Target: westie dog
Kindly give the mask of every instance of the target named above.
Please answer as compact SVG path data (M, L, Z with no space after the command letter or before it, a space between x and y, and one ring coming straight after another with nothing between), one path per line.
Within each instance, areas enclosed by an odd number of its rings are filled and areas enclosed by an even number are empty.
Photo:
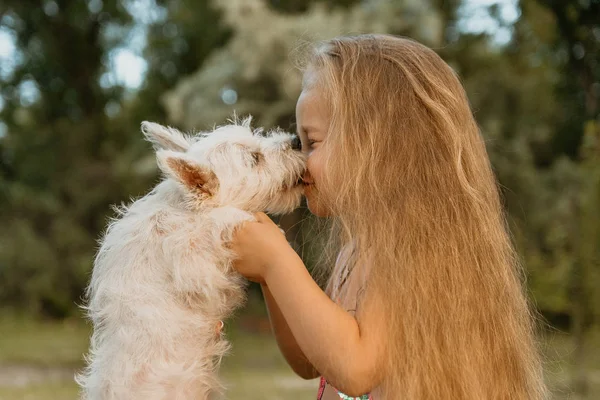
M167 177L147 195L119 211L119 216L110 223L96 258L90 284L87 291L87 310L94 327L87 368L78 378L84 400L153 400L204 399L222 390L217 374L220 360L228 348L228 343L215 327L244 302L244 280L231 266L236 256L226 247L236 226L244 221L254 220L251 212L264 211L272 213L290 212L299 205L302 193L301 177L306 166L297 136L279 131L268 132L251 131L249 118L242 122L220 127L211 133L189 137L174 129L147 122L142 123L142 132L154 144L159 167Z

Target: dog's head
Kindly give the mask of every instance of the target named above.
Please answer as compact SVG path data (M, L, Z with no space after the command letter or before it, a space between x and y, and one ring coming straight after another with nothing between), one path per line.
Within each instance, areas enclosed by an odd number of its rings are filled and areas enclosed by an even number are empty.
M300 150L300 141L296 135L277 130L265 133L250 128L250 117L239 123L235 122L230 125L221 126L212 132L191 136L185 135L175 129L148 122L142 122L142 131L148 140L154 144L159 167L169 179L173 179L181 184L188 201L199 206L208 202L217 206L233 206L250 212L263 211L273 213L288 213L299 205L303 190L301 178L305 169L306 158Z

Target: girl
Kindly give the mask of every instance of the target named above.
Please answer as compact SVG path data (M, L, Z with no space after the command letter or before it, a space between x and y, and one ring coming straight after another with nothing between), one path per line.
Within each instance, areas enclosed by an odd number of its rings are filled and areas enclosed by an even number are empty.
M257 214L258 221L240 227L231 246L240 256L235 268L249 279L261 283L276 340L291 368L304 379L322 376L319 397L324 400L343 399L540 399L546 397L534 336L534 320L523 291L522 272L508 234L497 187L483 141L458 78L448 65L433 51L413 41L386 35L364 35L331 39L314 48L304 73L303 88L296 110L298 133L308 158L304 184L309 209L314 215L331 218L334 227L332 239L344 244L324 292L316 284L277 226L265 214Z

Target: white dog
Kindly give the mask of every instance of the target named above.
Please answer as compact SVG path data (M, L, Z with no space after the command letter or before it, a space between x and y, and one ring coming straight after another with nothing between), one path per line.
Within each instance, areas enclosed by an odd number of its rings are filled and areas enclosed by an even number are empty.
M244 279L231 268L235 255L226 247L236 226L244 221L253 220L251 212L264 211L274 213L290 212L299 205L303 189L301 178L306 166L297 136L279 131L265 133L250 130L250 118L242 122L220 127L211 133L189 137L174 129L147 122L142 123L143 134L155 145L158 164L166 178L146 196L119 210L119 217L110 224L99 249L87 293L88 303L86 308L94 327L87 369L77 379L82 388L82 398L92 400L180 400L202 400L222 390L217 374L220 359L228 349L228 343L214 328L244 302Z

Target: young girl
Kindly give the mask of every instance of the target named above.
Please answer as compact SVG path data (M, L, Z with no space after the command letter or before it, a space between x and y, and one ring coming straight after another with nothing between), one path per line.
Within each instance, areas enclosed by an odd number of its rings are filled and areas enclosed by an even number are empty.
M258 222L242 225L231 246L240 256L235 268L248 278L262 284L275 337L286 360L297 374L307 379L321 376L320 400L347 399L540 399L546 397L534 336L534 320L524 293L521 269L508 234L497 187L484 144L460 82L450 67L433 51L413 41L382 34L334 38L316 47L309 58L296 111L298 131L308 159L304 183L309 210L319 217L329 217L338 228L334 232L343 246L324 293L316 284L277 226L265 214L257 214Z

